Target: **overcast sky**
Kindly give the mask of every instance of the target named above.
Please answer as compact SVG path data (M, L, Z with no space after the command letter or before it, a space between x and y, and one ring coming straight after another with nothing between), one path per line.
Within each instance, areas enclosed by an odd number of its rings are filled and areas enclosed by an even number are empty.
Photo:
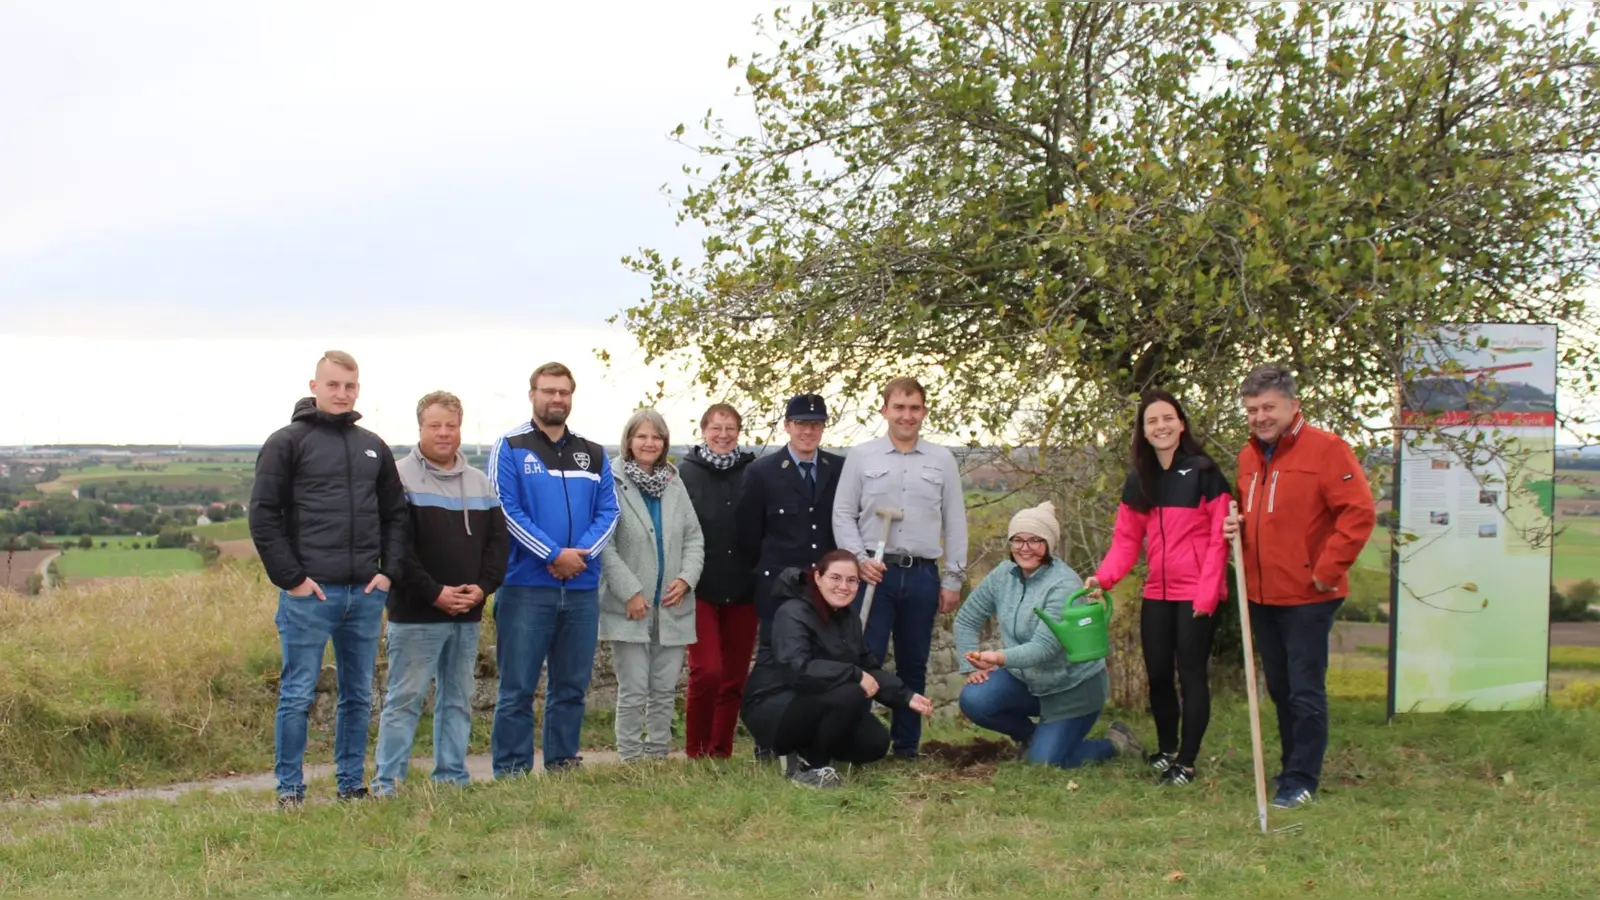
M662 185L680 186L690 153L666 137L679 122L695 124L710 107L733 122L750 119L748 102L734 96L743 72L726 61L764 46L753 20L771 7L752 0L697 0L691 3L602 4L89 2L0 4L0 377L29 400L0 421L0 442L255 442L286 419L322 349L345 348L362 362L363 408L376 430L399 442L414 434L413 400L434 387L455 390L468 405L467 435L495 435L526 416L526 376L537 363L559 357L580 372L577 426L608 442L656 375L629 361L631 340L604 321L648 290L618 259L644 245L693 254L697 235L677 228ZM606 373L590 353L603 345L624 361ZM695 412L700 401L685 399L675 427Z
M574 427L611 444L630 410L663 377L675 394L662 408L681 443L704 404L674 371L651 371L609 316L640 299L648 287L618 262L642 245L693 258L699 235L676 227L663 185L681 186L693 154L666 137L679 122L694 126L709 108L740 128L753 118L728 58L771 46L752 23L771 8L766 0L682 0L673 3L159 2L0 2L0 335L0 379L21 402L0 418L0 444L65 442L256 443L285 421L323 349L345 349L361 362L366 423L395 443L414 437L414 399L441 387L463 396L468 440L489 440L527 416L526 373L543 360L562 359L579 373ZM829 441L847 443L864 432L834 429ZM606 370L592 353L603 346L617 362ZM749 410L768 429L779 410Z

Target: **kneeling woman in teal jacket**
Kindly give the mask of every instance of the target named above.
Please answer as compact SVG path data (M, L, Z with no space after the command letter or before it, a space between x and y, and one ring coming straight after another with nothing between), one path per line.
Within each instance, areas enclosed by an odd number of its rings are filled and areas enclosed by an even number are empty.
M1108 739L1087 739L1108 697L1109 683L1104 660L1071 664L1053 633L1033 610L1040 609L1059 619L1071 593L1083 585L1077 573L1055 557L1060 531L1053 505L1048 502L1015 514L1008 529L1011 560L996 567L970 594L957 613L954 628L955 645L968 680L959 697L960 710L978 726L1008 735L1025 748L1028 762L1070 768L1106 760L1118 754L1139 755L1143 750L1127 726L1115 721L1108 729ZM998 618L1003 650L978 651L980 631L990 617Z

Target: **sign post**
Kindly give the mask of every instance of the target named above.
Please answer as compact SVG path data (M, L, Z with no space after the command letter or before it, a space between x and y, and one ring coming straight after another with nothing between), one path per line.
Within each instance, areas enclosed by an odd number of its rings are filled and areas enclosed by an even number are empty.
M1396 523L1392 528L1389 714L1457 709L1522 709L1543 707L1548 688L1549 610L1554 523L1556 328L1542 325L1484 324L1444 330L1434 342L1412 346L1401 392L1395 487Z

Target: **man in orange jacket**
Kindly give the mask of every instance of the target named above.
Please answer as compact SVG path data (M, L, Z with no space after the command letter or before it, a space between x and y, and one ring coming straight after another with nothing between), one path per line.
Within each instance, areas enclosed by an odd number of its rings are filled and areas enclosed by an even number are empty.
M1251 371L1239 388L1252 437L1238 456L1238 489L1242 513L1225 521L1224 536L1241 533L1251 626L1278 719L1282 755L1273 807L1291 809L1314 802L1328 740L1327 672L1331 631L1336 612L1348 593L1348 573L1373 530L1376 518L1373 495L1363 470L1348 444L1336 435L1307 425L1301 416L1292 374L1281 366L1263 365Z

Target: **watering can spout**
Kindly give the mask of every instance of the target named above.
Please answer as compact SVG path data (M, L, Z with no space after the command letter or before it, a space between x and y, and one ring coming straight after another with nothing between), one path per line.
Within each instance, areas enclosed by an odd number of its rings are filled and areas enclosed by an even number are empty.
M1054 620L1042 609L1034 610L1062 645L1070 662L1085 663L1105 658L1109 653L1109 626L1112 610L1112 602L1109 594L1103 594L1104 600L1090 604L1077 605L1079 600L1090 593L1090 589L1081 589L1070 596L1060 618Z

